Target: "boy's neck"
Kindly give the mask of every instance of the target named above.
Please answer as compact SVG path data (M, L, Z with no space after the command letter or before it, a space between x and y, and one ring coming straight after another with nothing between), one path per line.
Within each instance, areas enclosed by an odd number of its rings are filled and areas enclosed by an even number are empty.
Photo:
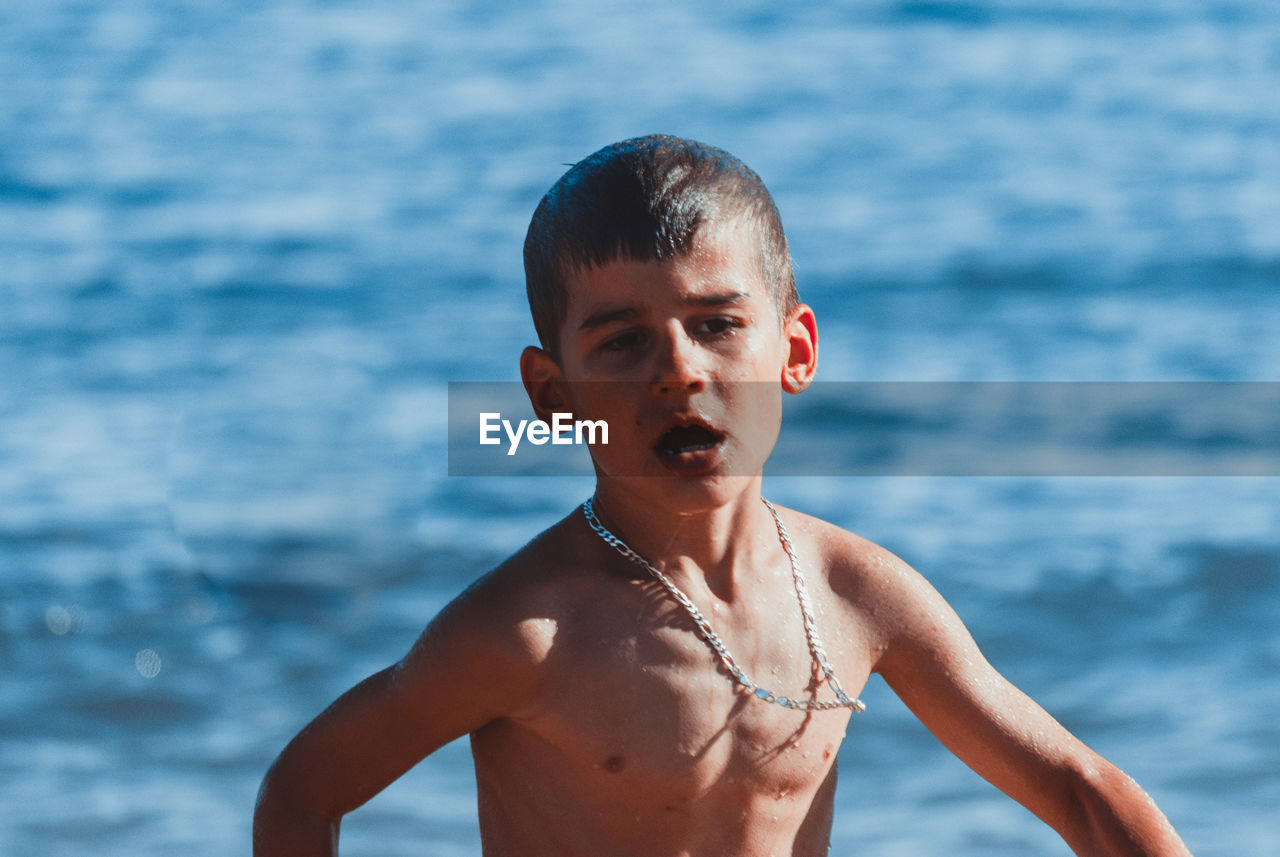
M761 499L760 478L746 481L742 489L723 500L704 504L689 504L683 508L675 501L668 503L603 482L598 483L595 494L595 511L602 524L653 565L676 580L702 581L721 600L730 601L735 598L739 579L745 571L777 560L780 549L773 518Z

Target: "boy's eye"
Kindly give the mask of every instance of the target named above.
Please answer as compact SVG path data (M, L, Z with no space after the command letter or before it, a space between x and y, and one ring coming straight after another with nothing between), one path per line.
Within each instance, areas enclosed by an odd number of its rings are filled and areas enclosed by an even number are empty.
M601 345L601 349L607 351L625 351L638 347L644 343L644 334L640 331L630 330L608 339Z
M702 321L698 326L699 332L711 335L721 335L729 332L739 327L739 322L735 319L727 317L715 317Z

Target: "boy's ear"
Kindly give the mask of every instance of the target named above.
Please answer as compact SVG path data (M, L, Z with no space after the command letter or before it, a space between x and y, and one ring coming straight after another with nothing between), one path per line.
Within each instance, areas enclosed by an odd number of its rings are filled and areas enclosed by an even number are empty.
M545 422L551 422L555 412L565 412L570 410L560 367L548 352L538 347L528 345L522 353L520 361L520 370L523 383L537 417Z
M800 393L809 386L815 376L818 359L818 335L815 315L808 305L800 304L788 316L783 325L783 332L787 354L782 370L781 381L783 389L790 393Z

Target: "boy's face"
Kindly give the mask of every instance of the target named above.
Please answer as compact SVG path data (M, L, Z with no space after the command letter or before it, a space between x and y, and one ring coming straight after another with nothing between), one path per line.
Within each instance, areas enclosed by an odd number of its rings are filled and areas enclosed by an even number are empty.
M776 441L781 419L781 389L797 391L807 385L816 365L816 329L810 308L802 306L783 319L760 271L751 228L720 229L698 237L690 254L668 261L616 261L578 273L568 285L568 307L561 333L559 364L538 349L528 351L521 368L533 399L548 410L572 410L576 419L607 420L610 443L591 448L599 477L663 476L709 487L730 477L758 476Z

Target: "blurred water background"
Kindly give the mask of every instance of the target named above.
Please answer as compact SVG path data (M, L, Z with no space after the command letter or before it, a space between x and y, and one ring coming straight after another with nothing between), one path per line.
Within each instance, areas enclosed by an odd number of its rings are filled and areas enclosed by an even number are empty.
M246 854L254 792L269 762L292 734L345 687L396 659L445 600L588 494L581 478L448 478L445 459L446 382L515 379L518 349L534 340L523 297L520 245L532 207L568 164L615 139L662 130L727 147L754 167L774 190L792 241L801 292L820 317L824 380L1276 381L1280 353L1280 7L1264 0L999 0L785 4L393 3L2 0L0 29L0 854ZM956 606L996 666L1149 788L1199 855L1280 854L1280 621L1280 485L1275 478L789 478L768 485L770 496L881 541L924 571ZM1055 835L952 759L875 679L843 751L833 854L1066 855ZM478 855L469 751L455 742L344 822L344 854Z

